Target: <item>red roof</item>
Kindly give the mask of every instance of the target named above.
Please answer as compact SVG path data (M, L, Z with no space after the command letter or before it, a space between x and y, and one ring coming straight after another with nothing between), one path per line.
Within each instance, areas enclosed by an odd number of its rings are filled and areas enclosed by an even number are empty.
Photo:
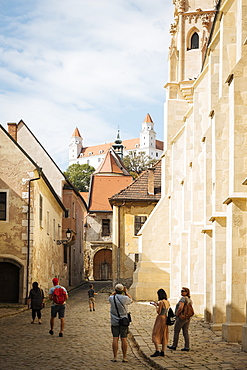
M77 127L76 128L73 133L72 136L73 137L81 137L80 133Z
M106 212L112 211L112 207L111 207L108 199L121 190L127 187L133 180L131 176L123 176L115 175L117 176L110 175L98 176L93 175L91 184L90 193L91 194L90 199L89 209L92 213L92 211L108 211Z
M115 151L111 148L107 153L104 159L94 173L95 174L101 174L105 173L110 174L117 174L130 176L122 161L118 155L116 155Z
M144 120L144 122L149 123L153 123L152 119L150 115L151 114L147 114Z

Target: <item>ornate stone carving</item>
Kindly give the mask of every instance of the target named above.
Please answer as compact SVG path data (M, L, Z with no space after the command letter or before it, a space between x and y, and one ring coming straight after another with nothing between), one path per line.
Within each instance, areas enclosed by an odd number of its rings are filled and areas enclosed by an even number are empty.
M180 13L185 11L185 0L175 0L175 3L174 1L177 10L179 14Z
M170 35L174 35L177 31L177 25L178 24L174 23L170 25L170 31L168 31L172 34Z

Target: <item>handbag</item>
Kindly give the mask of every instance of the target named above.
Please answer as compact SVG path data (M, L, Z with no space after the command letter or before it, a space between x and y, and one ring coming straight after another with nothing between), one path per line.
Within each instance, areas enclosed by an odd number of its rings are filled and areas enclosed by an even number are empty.
M119 325L121 326L128 327L131 321L131 317L129 312L128 314L126 310L127 315L127 317L125 317L121 318L117 307L115 295L114 296L114 301L117 312L119 319ZM126 311L125 306L120 302L122 301L118 300L124 308Z
M194 314L194 310L191 303L186 299L186 302L184 304L183 310L179 316L179 318L182 320L186 320L191 318Z
M169 327L170 326L174 325L175 321L175 315L171 307L170 307L168 311L167 319L166 323Z

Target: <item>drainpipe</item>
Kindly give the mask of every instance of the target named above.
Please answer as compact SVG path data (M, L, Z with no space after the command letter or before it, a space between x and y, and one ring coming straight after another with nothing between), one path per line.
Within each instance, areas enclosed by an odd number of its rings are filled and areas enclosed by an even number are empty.
M32 179L29 180L28 189L28 224L27 229L28 227L27 234L27 264L26 283L26 302L27 304L27 300L29 291L29 281L30 255L30 224L31 202L31 182L34 181L39 180L42 172L42 168L40 167L37 169L39 177Z
M117 283L120 283L120 244L121 240L120 235L120 214L121 206L123 206L125 205L125 201L121 203L123 204L117 207L118 211L118 218L117 222L118 224L118 228L117 247Z
M118 237L117 241L118 239L117 252L117 283L121 282L120 281L120 206L118 206Z

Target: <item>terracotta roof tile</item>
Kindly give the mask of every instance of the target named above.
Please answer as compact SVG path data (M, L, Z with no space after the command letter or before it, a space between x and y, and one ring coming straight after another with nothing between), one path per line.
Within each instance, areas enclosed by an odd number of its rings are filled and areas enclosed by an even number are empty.
M113 142L111 143L107 143L99 145L87 147L83 147L79 156L80 156L84 157L97 155L104 154L111 148L114 143ZM134 150L139 148L140 146L140 138L133 138L135 139L123 140L122 143L124 150ZM156 140L156 149L164 150L163 149L163 142L158 140Z
M87 205L88 199L89 192L80 192L81 197L82 196L86 203Z
M152 119L150 115L151 114L147 114L144 120L144 122L149 123L153 123Z
M113 149L109 149L104 159L94 173L95 174L101 174L106 173L110 174L111 173L125 175L130 176L128 172L120 158L115 152Z
M80 133L77 127L76 128L73 133L72 136L73 137L81 137Z
M152 169L144 172L133 182L127 187L111 197L110 202L113 203L118 200L125 201L150 201L150 200L159 202L158 201L161 197L161 159L155 163ZM148 185L151 173L150 171L153 171L154 177L154 185L153 189L155 194L149 194L148 189Z
M91 184L90 193L91 194L90 198L89 211L106 211L108 212L113 210L109 202L109 198L114 194L118 192L122 189L129 185L133 180L131 176L115 176L109 175L101 176L93 175Z

